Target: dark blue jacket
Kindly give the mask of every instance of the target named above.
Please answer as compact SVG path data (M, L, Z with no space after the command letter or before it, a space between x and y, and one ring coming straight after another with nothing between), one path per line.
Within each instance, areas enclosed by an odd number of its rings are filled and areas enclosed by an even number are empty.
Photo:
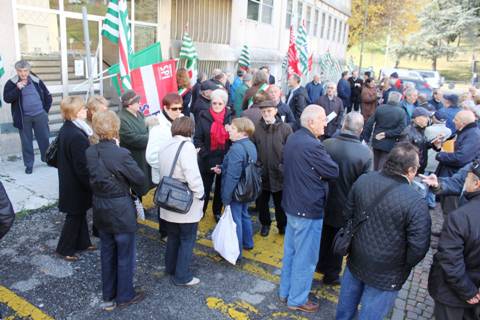
M17 84L20 80L18 76L15 76L7 81L4 88L4 101L11 104L11 111L13 122L13 126L21 130L23 127L23 112L24 114L22 103L22 91L18 89ZM33 75L30 75L29 77L38 93L41 99L44 110L48 113L50 109L52 102L52 98L50 93L43 82L40 79Z
M400 89L399 89L395 87L391 87L385 91L384 92L382 97L383 99L383 104L387 104L388 102L388 97L391 92L397 92L401 93Z
M277 114L283 119L284 116L284 122L294 127L296 123L296 120L292 111L288 105L286 103L280 102L277 106L278 113Z
M447 108L445 107L438 111L446 118L446 125L452 132L453 135L457 130L453 121L456 115L461 109L457 106L451 106Z
M436 100L432 98L428 103L434 107L437 111L443 108L444 106L442 102L440 101L437 102Z
M338 97L342 100L344 107L345 108L346 108L350 107L351 103L351 88L350 83L346 80L342 78L342 79L339 80L337 87L337 91Z
M222 165L222 170L221 195L222 201L225 206L230 204L233 199L233 194L237 186L241 176L247 165L249 160L256 162L257 160L257 153L255 145L247 138L245 138L234 142L225 156Z
M306 89L310 100L312 103L316 101L324 94L323 85L320 83L315 84L313 80L306 85Z
M328 180L337 178L339 174L338 166L330 157L321 141L314 136L308 129L302 127L289 137L283 151L284 175L284 180L282 206L287 214L310 219L322 219L324 214L324 209L328 193Z
M476 157L480 156L480 130L475 123L471 123L463 128L462 130L457 133L457 138L455 142L454 152L450 153L444 152L439 152L436 156L436 160L440 161L437 171L437 176L442 177L447 177L451 176L458 171L469 162L473 161Z
M311 103L309 99L308 94L305 88L301 86L293 91L290 91L287 97L287 102L296 120L298 121L304 109ZM292 95L292 96L290 100L290 95Z

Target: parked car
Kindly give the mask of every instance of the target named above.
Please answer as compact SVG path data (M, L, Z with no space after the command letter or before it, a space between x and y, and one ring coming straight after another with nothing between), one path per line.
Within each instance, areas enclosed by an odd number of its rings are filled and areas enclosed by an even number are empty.
M414 70L417 71L424 78L433 89L437 89L441 87L444 83L444 77L441 77L438 71L428 70Z
M392 73L396 72L399 76L399 78L408 78L421 80L425 79L423 77L418 71L406 69L392 68L381 68L379 74L379 80L387 76L387 77L391 75Z
M432 99L433 90L427 81L423 79L413 78L404 77L400 76L399 78L402 82L404 89L408 82L415 84L414 85L414 86L417 90L420 93L425 94L428 100Z

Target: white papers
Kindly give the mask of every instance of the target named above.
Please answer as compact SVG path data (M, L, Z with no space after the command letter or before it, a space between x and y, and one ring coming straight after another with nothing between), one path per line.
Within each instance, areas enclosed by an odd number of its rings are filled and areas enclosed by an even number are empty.
M327 117L327 124L337 117L337 116L336 112L331 112Z

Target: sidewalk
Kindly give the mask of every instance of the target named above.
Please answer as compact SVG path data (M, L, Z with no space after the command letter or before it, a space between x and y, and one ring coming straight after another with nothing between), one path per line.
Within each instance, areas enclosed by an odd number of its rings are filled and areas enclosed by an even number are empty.
M33 169L33 173L29 175L25 174L22 160L8 161L0 161L0 180L4 185L16 212L18 213L25 210L32 210L55 204L58 200L58 182L57 169L50 167L40 161L37 155Z

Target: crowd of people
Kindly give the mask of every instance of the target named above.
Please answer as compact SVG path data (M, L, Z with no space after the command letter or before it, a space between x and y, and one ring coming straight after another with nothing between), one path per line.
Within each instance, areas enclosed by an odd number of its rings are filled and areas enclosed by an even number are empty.
M175 285L192 286L200 282L190 268L199 222L206 213L212 195L212 213L217 222L228 205L235 222L240 254L255 247L249 202L239 201L235 193L249 163L256 162L262 167L261 190L255 204L261 226L259 235L266 237L272 232L270 206L272 199L277 233L284 236L284 252L278 297L291 310L315 312L320 305L309 298L314 272L322 273L324 285L341 285L336 319L382 319L389 313L400 290L414 267L423 259L430 247L431 231L431 210L440 201L445 220L439 243L430 274L429 291L435 301L436 319L478 319L480 296L480 220L480 164L479 95L474 88L460 96L435 90L431 101L393 74L377 85L368 72L361 78L357 72L344 72L338 83L325 82L317 75L304 87L299 76L293 75L288 78L288 94L284 95L266 66L256 70L239 70L231 83L222 70L215 70L210 78L201 72L195 85L190 87L187 70L181 69L177 72L178 92L169 93L163 98L161 112L146 119L140 110L140 97L132 90L121 95L121 109L118 114L108 110L108 101L98 96L90 97L86 104L80 96L64 97L60 107L64 123L58 135L59 210L67 215L56 251L66 261L77 261L82 250L96 250L90 239L86 212L93 207L93 224L100 239L103 309L109 310L141 301L145 294L134 289L136 217L142 197L166 177L172 177L186 184L193 194L193 202L185 215L158 207L160 237L166 242L165 267ZM14 122L20 133L26 174L33 173L32 129L38 140L43 161L48 144L41 141L48 130L47 114L51 104L51 97L42 81L30 73L29 62L21 61L16 64L18 76L8 81L4 91L5 101L11 103ZM343 255L333 249L338 236L350 230L347 263L342 275Z

